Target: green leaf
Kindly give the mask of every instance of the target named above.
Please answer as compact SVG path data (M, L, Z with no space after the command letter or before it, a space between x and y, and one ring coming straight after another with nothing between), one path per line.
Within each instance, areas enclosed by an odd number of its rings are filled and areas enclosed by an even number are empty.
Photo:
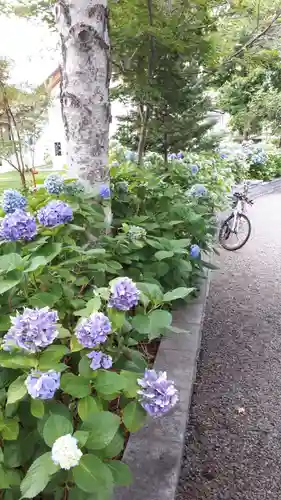
M11 320L9 316L4 316L4 315L0 317L0 332L7 332L11 325Z
M0 283L0 295L3 294L9 290L15 287L20 281L20 279L10 280L2 280L1 278Z
M8 253L10 254L0 256L0 273L3 272L9 272L15 269L19 269L19 270L23 269L24 262L22 258L19 254L15 253Z
M61 325L57 325L57 329L59 333L59 334L58 338L60 339L67 338L71 336L71 332L67 329L65 328Z
M80 431L76 431L73 436L78 440L80 446L83 447L84 447L89 437L89 431L82 431L78 430Z
M172 322L172 315L168 311L162 310L155 310L150 313L149 316L150 323L149 340L156 338L161 335L162 332L163 334L163 329L165 329L169 328Z
M113 478L110 470L97 456L90 454L86 454L88 455L83 455L79 463L79 465L73 468L73 475L74 481L79 488L83 491L90 493L98 493L104 491L113 491Z
M99 311L99 310L101 306L101 300L99 296L95 296L94 298L88 301L85 308L79 310L74 312L74 315L77 316L84 317L88 317L93 313Z
M2 448L0 448L0 463L3 463L4 459L4 456Z
M119 428L119 429L115 435L112 440L106 447L101 450L96 451L97 454L102 458L112 458L116 457L121 453L124 448L125 443L125 439L123 434L121 430L121 428Z
M16 418L12 419L6 418L7 419L2 419L0 422L0 431L4 440L12 441L17 439L19 432L19 424Z
M29 300L29 304L34 307L37 307L42 308L47 306L51 308L59 300L58 296L55 295L51 293L45 292L40 292L35 295L31 296Z
M124 424L129 431L131 432L135 432L143 426L145 422L146 418L146 413L145 411L139 403L135 401L136 402L131 402L124 408L123 415L123 420Z
M0 467L0 490L8 489L10 486L6 472L3 468L1 464Z
M47 264L47 260L42 256L35 256L29 261L29 265L25 270L24 272L27 273L36 271L39 267L44 266Z
M171 302L175 300L183 299L192 293L196 289L192 288L180 287L169 292L165 293L163 298L164 302Z
M155 258L160 261L165 259L170 258L174 256L174 252L173 251L169 251L161 250L154 254Z
M31 413L34 417L39 419L43 418L45 412L44 403L42 400L38 399L31 399Z
M45 257L46 263L48 263L50 262L61 252L62 248L62 243L50 243L50 242L45 245L41 247L38 251L39 255Z
M77 337L74 334L71 338L70 342L70 346L71 352L78 352L82 350L83 348L83 347L78 341Z
M28 470L26 475L22 482L20 487L22 495L22 498L33 498L37 496L40 492L44 490L52 476L59 468L53 462L51 458L51 453L47 452L35 460Z
M146 315L141 314L137 314L137 315L133 317L132 322L132 326L135 330L141 334L143 334L148 336L150 329L150 320L148 316Z
M52 345L47 348L40 356L39 361L39 370L43 370L41 371L52 369L55 364L59 363L62 357L66 355L69 351L69 349L64 345L59 344L61 345Z
M73 433L73 427L70 421L66 418L62 416L58 415L51 415L47 420L44 426L43 431L43 437L46 444L51 447L58 438L64 435Z
M19 486L21 482L21 475L19 471L17 470L6 470L6 476L10 486Z
M126 317L124 312L118 311L114 309L109 308L108 311L108 316L112 325L112 327L113 331L120 330L123 326L126 320Z
M86 378L91 379L93 378L94 374L94 372L90 366L91 361L90 360L87 356L88 355L86 355L81 358L81 359L78 366L79 372L79 374Z
M92 416L96 413L100 411L100 408L96 400L93 396L87 396L87 397L80 399L78 403L78 413L82 421L90 420Z
M25 386L26 375L25 375L18 377L9 387L7 395L7 404L12 404L22 399L26 395L27 391L26 384Z
M0 366L5 368L20 369L18 368L25 369L32 368L36 367L37 363L37 360L35 356L29 355L25 355L0 351Z
M121 372L121 376L125 378L127 382L126 387L123 392L128 398L136 398L137 394L138 389L139 391L139 386L137 382L138 379L141 378L141 373L137 373L135 372L122 370Z
M119 392L126 387L126 380L122 376L117 374L118 373L103 370L99 370L97 374L95 381L94 379L94 384L97 391L103 394L113 394Z
M62 376L61 381L61 389L65 392L76 398L83 398L87 396L91 393L91 389L90 385L89 380L83 377L75 375L71 373L67 373Z
M132 482L132 474L130 470L128 465L124 463L119 460L115 460L107 463L107 464L111 471L113 477L114 483L118 485L119 486L127 486L131 484Z
M97 450L102 449L108 445L112 440L114 436L118 430L120 425L120 419L117 415L110 412L102 411L91 415L90 420L86 421L85 425L87 429L91 429L90 435L87 441L87 448Z

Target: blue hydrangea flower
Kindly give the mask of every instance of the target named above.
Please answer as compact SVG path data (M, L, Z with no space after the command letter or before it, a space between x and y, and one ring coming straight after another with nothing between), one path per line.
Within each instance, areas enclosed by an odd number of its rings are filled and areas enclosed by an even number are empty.
M58 316L57 312L49 310L49 307L32 309L25 308L23 313L11 318L12 325L3 339L4 345L8 351L11 348L16 347L31 353L39 352L45 347L53 343L58 334L57 328L56 324L58 320Z
M102 343L106 342L108 335L112 332L111 324L107 316L100 312L94 312L88 319L84 319L77 325L76 329L75 334L80 344L87 348L93 348L97 346Z
M155 370L146 369L143 378L138 380L138 384L141 388L138 392L141 404L150 416L156 417L164 415L175 406L178 400L178 392L173 381L167 379L167 372L161 372L157 373Z
M221 159L226 159L228 155L224 153L223 153L220 155Z
M196 184L192 186L191 190L191 194L192 196L199 197L206 196L208 192L206 187L204 185L200 184Z
M195 165L191 165L191 172L194 176L195 175L197 174L199 170L199 166L194 164Z
M54 227L59 225L68 223L73 220L73 212L71 207L66 203L62 201L58 200L53 200L39 210L37 214L37 217L40 224L46 227Z
M126 277L122 277L115 280L112 285L110 291L111 293L109 301L108 306L123 311L127 311L131 309L138 304L140 293L135 284L130 278Z
M172 154L168 154L168 160L172 161L173 160L177 159L177 155L174 153L170 153Z
M178 152L180 153L177 153L177 159L178 159L180 160L184 158L184 154L182 152Z
M88 358L92 360L90 366L93 370L96 370L100 368L108 369L112 367L112 357L103 353L100 351L93 351L87 355Z
M105 199L110 198L111 194L111 192L110 187L106 185L102 185L100 188L99 193L100 197L104 198Z
M34 399L40 399L45 400L52 399L56 391L60 386L60 373L50 370L48 372L44 373L35 370L28 376L25 382L27 389L29 395Z
M12 213L10 213L5 216L1 222L0 229L0 238L9 241L14 241L23 240L27 241L31 240L36 236L37 230L36 221L34 217L22 210L17 209Z
M44 187L45 187L49 194L60 194L64 189L64 182L62 177L56 174L51 174L45 179L44 183Z
M27 201L25 197L19 192L17 190L11 189L6 189L8 190L4 190L3 194L2 203L2 208L5 213L13 213L16 209L25 210L25 209L27 205Z
M193 244L192 246L191 244L190 251L190 256L193 258L198 258L200 255L201 250L199 246L197 244Z

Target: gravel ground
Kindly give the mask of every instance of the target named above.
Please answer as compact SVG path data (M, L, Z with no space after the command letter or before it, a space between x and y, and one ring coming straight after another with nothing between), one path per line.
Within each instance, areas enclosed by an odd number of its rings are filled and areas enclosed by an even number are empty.
M186 442L177 500L276 500L281 498L281 314L280 308L281 294L281 220L280 215L281 193L259 198L249 212L253 228L252 237L243 249L233 253L222 250L217 262L221 269L213 274L203 331L202 349L189 424L186 434Z

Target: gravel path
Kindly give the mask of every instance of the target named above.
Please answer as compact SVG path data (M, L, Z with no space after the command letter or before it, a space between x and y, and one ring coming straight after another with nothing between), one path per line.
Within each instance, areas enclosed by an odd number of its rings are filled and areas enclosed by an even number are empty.
M249 215L252 221L253 231L251 238L244 248L234 253L223 251L217 261L220 268L213 276L204 325L201 357L193 399L190 421L186 436L186 444L177 500L276 500L281 498L281 217L281 194L273 194L257 200L253 208L249 209Z

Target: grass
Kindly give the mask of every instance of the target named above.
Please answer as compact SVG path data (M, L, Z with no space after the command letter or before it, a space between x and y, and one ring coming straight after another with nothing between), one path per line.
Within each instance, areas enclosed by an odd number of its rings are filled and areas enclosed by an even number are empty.
M19 175L17 171L8 171L10 172L0 173L0 194L6 189L21 189L22 187ZM51 173L57 173L53 170L45 170L35 175L36 183L41 184L43 183L45 178ZM33 185L32 175L28 172L26 175L27 184L31 186Z

